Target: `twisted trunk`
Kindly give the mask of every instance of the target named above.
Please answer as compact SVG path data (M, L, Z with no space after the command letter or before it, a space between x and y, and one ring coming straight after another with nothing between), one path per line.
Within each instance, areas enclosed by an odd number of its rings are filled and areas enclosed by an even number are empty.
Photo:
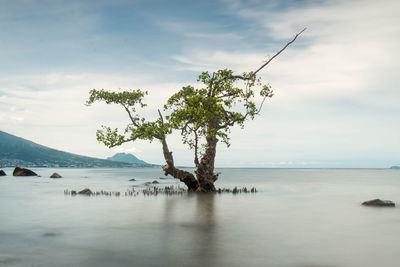
M178 179L185 184L190 192L212 192L216 191L214 183L218 178L218 174L214 174L214 165L216 153L216 146L218 141L216 137L209 136L205 139L207 140L206 149L204 154L200 161L197 165L196 174L197 178L190 172L179 169L174 166L174 160L171 152L170 152L165 138L161 140L162 144L164 158L167 164L163 166L163 170L165 175L170 175Z
M182 170L179 169L174 166L174 162L172 154L172 152L170 152L167 144L165 138L164 138L160 141L162 142L163 152L164 157L167 164L163 166L163 170L165 175L170 175L178 179L182 182L187 186L189 191L198 191L199 185L199 183L193 174L189 172Z
M214 174L214 167L216 152L216 147L218 140L215 136L210 135L206 137L207 144L206 142L206 147L205 152L199 163L195 172L197 176L197 180L199 184L197 191L204 192L214 192L215 190L214 182L218 179L218 174Z

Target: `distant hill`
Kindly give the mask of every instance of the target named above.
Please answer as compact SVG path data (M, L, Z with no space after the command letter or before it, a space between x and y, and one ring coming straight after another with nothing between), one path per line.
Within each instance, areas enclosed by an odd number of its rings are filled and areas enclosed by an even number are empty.
M89 157L73 154L49 148L19 137L0 131L0 167L13 167L17 166L34 167L131 167L144 166L141 164L133 164Z
M400 166L392 166L389 168L394 169L400 169Z
M129 163L133 164L137 164L150 165L147 163L137 158L137 157L132 154L124 153L118 153L111 157L108 157L107 160L109 160L119 162Z

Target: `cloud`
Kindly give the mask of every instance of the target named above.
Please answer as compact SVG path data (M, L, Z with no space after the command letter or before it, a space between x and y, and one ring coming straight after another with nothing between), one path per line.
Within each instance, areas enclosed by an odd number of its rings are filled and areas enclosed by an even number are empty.
M173 58L184 68L192 70L230 68L238 72L255 70L266 57L266 51L271 55L303 27L309 27L300 38L261 73L263 79L270 82L276 94L265 106L263 115L250 124L244 133L234 129L230 152L220 151L219 155L226 160L230 154L232 160L241 161L240 154L254 154L246 158L259 158L265 150L263 163L255 163L265 166L281 157L283 162L293 162L292 166L300 166L302 162L307 162L312 166L342 166L367 166L375 163L368 156L377 158L375 164L382 164L382 156L386 161L399 156L396 150L400 149L400 144L397 140L400 128L397 122L400 108L396 100L400 98L399 83L396 70L400 68L398 48L400 44L400 21L397 13L400 3L396 1L389 1L384 4L374 1L347 1L323 2L301 6L290 6L283 8L271 8L271 4L255 3L256 7L241 1L227 1L232 11L245 20L260 26L252 32L256 35L261 32L267 38L271 38L276 50L265 50L262 44L251 51L228 48L218 51L196 47L187 50ZM246 145L255 148L252 152L245 150Z
M139 154L141 151L135 147L131 145L130 145L126 147L119 147L112 149L117 153L129 153L133 154L138 152Z
M95 132L102 124L123 129L129 120L123 109L115 105L109 105L102 103L96 103L89 107L84 105L89 95L89 90L102 88L115 91L141 88L149 91L149 95L145 98L148 108L139 111L140 115L150 119L157 117L157 109L162 108L162 104L166 101L166 95L170 95L184 85L179 83L156 83L152 82L153 77L147 77L143 76L137 77L96 73L49 73L41 75L11 76L0 79L0 101L1 105L0 112L0 122L2 130L47 146L73 153L104 158L115 152L140 153L139 157L150 162L162 162L162 154L158 144L139 141L133 146L129 144L110 150L96 141Z
M263 79L271 84L276 95L264 105L263 114L247 124L245 130L235 128L232 132L232 146L228 149L219 143L217 166L314 166L318 167L363 166L385 167L392 160L399 157L400 144L398 140L400 129L398 122L400 92L398 80L400 35L399 2L390 0L383 3L376 1L257 1L226 0L205 17L191 18L190 13L177 19L168 14L153 15L153 29L139 17L134 21L126 21L122 24L113 24L101 9L88 9L87 5L78 3L58 5L56 9L33 6L32 14L37 20L31 23L29 5L22 8L15 4L0 12L0 19L8 25L0 30L4 37L0 52L5 58L0 79L0 121L3 130L48 146L85 155L105 157L116 151L134 152L145 161L163 164L160 144L140 141L110 151L95 140L95 131L102 124L121 128L128 122L126 114L119 107L97 103L88 108L84 104L91 88L114 90L139 89L149 90L149 96L144 100L150 105L140 115L152 118L157 117L157 110L171 94L187 83L197 85L195 77L200 71L230 68L237 72L254 70L286 43L293 35L304 27L308 28L298 40L260 73ZM192 165L192 153L181 142L179 134L167 138L179 165ZM135 12L130 14L140 14L142 9L139 4ZM110 27L109 31L101 31L104 26ZM111 18L120 16L116 11Z

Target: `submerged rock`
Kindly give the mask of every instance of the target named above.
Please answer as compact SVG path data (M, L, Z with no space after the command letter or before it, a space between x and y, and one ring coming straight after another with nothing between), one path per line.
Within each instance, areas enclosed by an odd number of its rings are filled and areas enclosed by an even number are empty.
M60 233L54 232L46 232L42 235L46 237L51 237L60 235Z
M2 170L0 170L0 176L6 176L6 173Z
M135 181L137 180L133 178L128 181Z
M36 173L28 169L24 168L16 167L13 172L13 176L39 176Z
M160 183L156 180L152 181L152 184L158 184Z
M52 178L61 178L63 177L59 174L55 172L56 173L54 173L49 177Z
M78 194L89 195L93 194L92 193L92 191L90 189L86 188L78 192Z
M0 265L3 266L12 266L10 265L16 266L15 264L21 261L23 259L15 257L14 257L11 255L0 253Z
M374 200L369 200L362 203L362 205L368 206L383 207L394 207L395 205L395 203L389 200L373 199Z

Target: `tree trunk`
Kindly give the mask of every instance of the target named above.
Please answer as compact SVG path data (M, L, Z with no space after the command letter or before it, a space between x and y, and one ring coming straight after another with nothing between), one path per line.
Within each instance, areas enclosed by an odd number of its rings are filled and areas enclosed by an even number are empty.
M182 170L179 169L174 166L174 162L172 154L173 153L169 151L165 138L161 140L163 148L163 153L167 164L163 166L164 173L166 176L169 175L173 176L173 177L178 179L183 182L187 186L189 191L198 191L199 185L199 183L193 174L189 172Z
M200 161L195 172L197 176L197 180L199 184L197 191L202 192L214 192L215 190L214 182L218 179L218 174L214 174L214 165L216 153L216 146L218 141L216 137L209 135L206 139L207 143L204 155Z

